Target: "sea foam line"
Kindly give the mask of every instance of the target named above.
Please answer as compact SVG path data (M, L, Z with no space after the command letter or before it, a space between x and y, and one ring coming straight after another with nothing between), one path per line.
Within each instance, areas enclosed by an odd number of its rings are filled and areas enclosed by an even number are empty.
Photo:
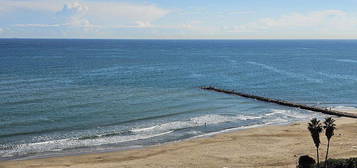
M6 158L6 157L21 156L26 155L32 153L51 152L55 152L82 147L90 147L104 145L120 143L145 139L161 136L172 133L174 131L168 131L160 133L152 134L144 134L124 136L102 137L104 138L88 139L83 140L75 139L66 139L54 140L24 144L21 144L10 147L4 147L0 152L0 156Z
M321 72L317 72L317 74L324 76L331 79L340 79L344 80L357 81L357 77L349 75L333 74L329 74Z
M95 136L94 138L82 139L78 138L74 139L68 139L52 140L25 144L21 144L9 147L10 146L4 146L0 152L0 156L4 158L18 156L23 156L32 153L57 152L64 150L85 147L89 147L119 143L147 139L155 137L162 136L172 133L176 130L192 127L196 127L205 125L209 125L242 120L250 120L261 119L263 123L261 124L247 125L234 128L230 128L218 131L192 137L195 138L204 137L226 132L257 127L266 125L277 124L282 124L297 120L307 119L315 114L301 114L297 112L289 110L280 110L272 109L270 113L262 114L258 116L236 115L234 116L213 114L193 117L188 120L170 122L148 127L136 128L131 129L132 135L122 135L116 134L113 136Z
M253 116L241 115L231 116L221 115L212 114L208 115L205 115L197 117L190 118L189 120L181 121L175 121L152 126L145 127L139 128L134 128L130 131L135 133L146 132L157 132L171 130L175 130L194 127L195 127L218 124L226 122L229 122L241 120L247 120L258 119L262 117L263 116Z
M347 59L337 59L336 61L342 62L353 63L357 63L357 60Z
M259 66L263 68L280 74L285 75L289 77L300 79L304 79L311 82L318 83L322 83L322 80L308 77L303 75L291 72L290 72L273 67L268 65L259 63L253 61L249 61L246 63Z

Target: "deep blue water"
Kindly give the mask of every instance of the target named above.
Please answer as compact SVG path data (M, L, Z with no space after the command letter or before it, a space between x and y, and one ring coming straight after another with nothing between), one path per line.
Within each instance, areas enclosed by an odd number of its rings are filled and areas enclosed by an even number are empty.
M196 87L208 85L307 104L330 107L342 106L357 107L357 40L351 40L92 40L0 39L0 159L25 158L29 156L38 156L86 152L135 147L168 142L230 130L270 124L283 124L295 121L303 121L315 117L324 117L320 114L222 94L203 91Z

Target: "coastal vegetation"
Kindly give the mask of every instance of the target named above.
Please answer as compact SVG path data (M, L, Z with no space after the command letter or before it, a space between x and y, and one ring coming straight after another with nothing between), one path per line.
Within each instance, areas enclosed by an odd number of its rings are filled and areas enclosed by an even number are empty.
M314 118L309 121L308 125L308 129L310 133L316 148L316 156L317 164L314 159L307 155L301 156L298 163L298 168L357 168L357 158L341 159L330 159L328 158L331 140L334 135L334 131L336 130L336 126L335 121L332 117L325 118L325 120L323 124L323 126L319 119ZM324 129L327 140L327 145L325 158L324 162L320 163L319 154L319 148L321 143L320 139L320 135Z
M327 160L328 164L328 168L357 168L357 158L350 158L348 159L329 159ZM325 165L326 165L326 161L325 160ZM324 167L327 168L326 166Z
M325 135L327 138L328 143L327 144L327 149L325 157L325 168L327 168L328 160L328 156L330 144L330 141L332 137L334 134L334 130L336 129L336 125L334 124L335 120L330 117L329 117L325 119L324 123Z
M316 153L317 163L318 168L320 163L319 160L319 147L321 142L320 139L320 135L323 129L322 125L318 119L314 118L309 122L311 123L308 123L308 130L309 130L314 143L316 148Z
M335 120L328 116L322 124L320 120L315 118L311 119L308 125L308 129L310 133L314 143L316 150L316 158L317 162L311 157L307 155L301 156L299 159L298 167L301 168L335 168L334 164L335 165L342 165L339 163L347 163L345 165L353 165L355 160L333 159L328 158L329 154L331 139L334 135L334 132L337 126L334 124ZM356 114L345 112L340 111L332 110L328 108L317 107L301 104L291 102L277 99L275 99L239 92L232 90L227 90L218 88L211 86L204 86L200 89L223 93L231 95L235 95L247 98L251 98L257 100L273 103L286 106L309 110L326 114L338 116L353 118L357 118ZM325 158L324 162L320 163L320 155L319 150L321 142L320 139L320 134L325 130L325 135L327 139L327 144ZM349 168L357 168L357 166L350 167L346 166ZM346 168L341 166L337 168ZM333 162L330 166L330 161Z

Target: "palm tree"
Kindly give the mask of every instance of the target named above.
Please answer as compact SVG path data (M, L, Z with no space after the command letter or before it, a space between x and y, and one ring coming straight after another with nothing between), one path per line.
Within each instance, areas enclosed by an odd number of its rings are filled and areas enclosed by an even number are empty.
M319 153L320 137L320 133L321 133L323 129L321 124L320 121L315 118L313 118L310 122L309 124L308 122L308 129L310 132L316 148L317 160L317 164L319 168Z
M334 134L334 130L336 129L336 125L334 124L335 120L330 117L329 117L325 119L323 128L325 129L325 134L327 138L328 142L327 145L327 149L325 159L325 168L327 168L327 164L328 154L329 150L330 142L331 139Z

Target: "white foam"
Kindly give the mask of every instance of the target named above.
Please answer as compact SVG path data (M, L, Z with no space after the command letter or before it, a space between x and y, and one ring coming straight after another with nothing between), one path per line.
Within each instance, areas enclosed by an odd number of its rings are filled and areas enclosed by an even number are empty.
M193 127L208 125L220 124L220 123L236 121L241 120L245 120L258 119L262 117L260 116L253 116L239 115L233 116L221 115L211 114L209 115L205 115L197 117L190 118L189 120L183 121L175 121L161 124L153 126L141 128L135 128L131 130L131 131L135 133L152 132L162 132L170 130L174 130Z
M10 157L20 155L25 155L31 153L36 153L52 151L61 151L65 149L70 149L80 147L98 146L101 145L112 144L131 141L146 139L164 135L174 132L172 131L166 131L168 132L164 132L155 134L143 134L123 136L119 136L105 137L93 139L87 139L83 140L77 139L65 139L55 140L25 144L16 145L11 149L5 150L1 150L0 152L0 156L3 157Z
M120 71L122 67L120 66L115 66L111 67L102 68L94 70L93 70L90 72L85 74L90 75L97 76L95 75L102 76L112 75L119 72Z
M269 120L270 121L266 123L266 125L281 124L288 123L289 121L290 120L286 119L278 117L279 118L276 118Z
M268 113L264 115L267 116L272 116L278 114L289 116L291 116L292 111L290 110L285 110L277 109L273 109L272 108L271 113Z
M277 119L283 117L284 121L286 117L297 119L308 119L314 117L318 115L317 113L302 113L298 111L294 110L286 110L276 109L272 109L270 113L265 114L265 116L272 117L277 117L274 119Z
M254 125L244 126L234 128L226 129L220 131L207 133L205 134L199 135L192 137L192 139L197 138L212 136L218 134L229 132L233 132L234 131L246 129L260 127L265 125L267 124L258 124Z
M315 117L317 117L320 115L317 113L304 113L294 110L287 110L277 109L272 109L271 112L264 115L268 118L263 119L266 124L267 125L282 124L286 124L290 122L295 121L308 120Z
M335 61L344 62L353 63L357 63L357 60L347 59L338 59Z
M319 113L302 113L298 111L292 110L272 109L271 112L259 117L253 117L256 118L262 118L264 123L263 124L259 124L244 126L235 128L227 129L221 131L209 133L202 135L195 136L195 138L201 137L210 136L221 133L228 132L245 129L253 128L268 125L286 124L293 121L306 120L308 120L315 117L320 117Z
M200 78L204 76L203 74L197 73L193 73L189 75L189 77L194 78Z
M333 107L334 110L341 111L350 112L357 113L357 108L356 107L346 106L337 106Z
M133 128L131 131L134 135L116 136L99 136L93 139L68 139L52 140L41 142L17 145L12 148L0 151L0 157L8 157L24 155L31 153L37 153L53 151L60 151L66 149L70 149L82 147L88 147L127 142L152 138L169 134L175 131L175 130L200 126L209 125L246 120L262 119L262 124L251 125L227 129L216 132L195 136L194 138L214 135L215 134L244 129L257 127L265 125L276 124L282 124L296 120L311 119L312 116L317 115L316 113L309 113L305 114L298 111L276 109L272 109L271 112L260 116L238 115L224 115L212 114L195 117L182 121L175 121L147 127L137 128ZM201 132L194 130L187 132L194 135L201 134Z
M133 129L130 131L134 132L141 132L154 130L157 126L151 126L153 127L148 127Z

